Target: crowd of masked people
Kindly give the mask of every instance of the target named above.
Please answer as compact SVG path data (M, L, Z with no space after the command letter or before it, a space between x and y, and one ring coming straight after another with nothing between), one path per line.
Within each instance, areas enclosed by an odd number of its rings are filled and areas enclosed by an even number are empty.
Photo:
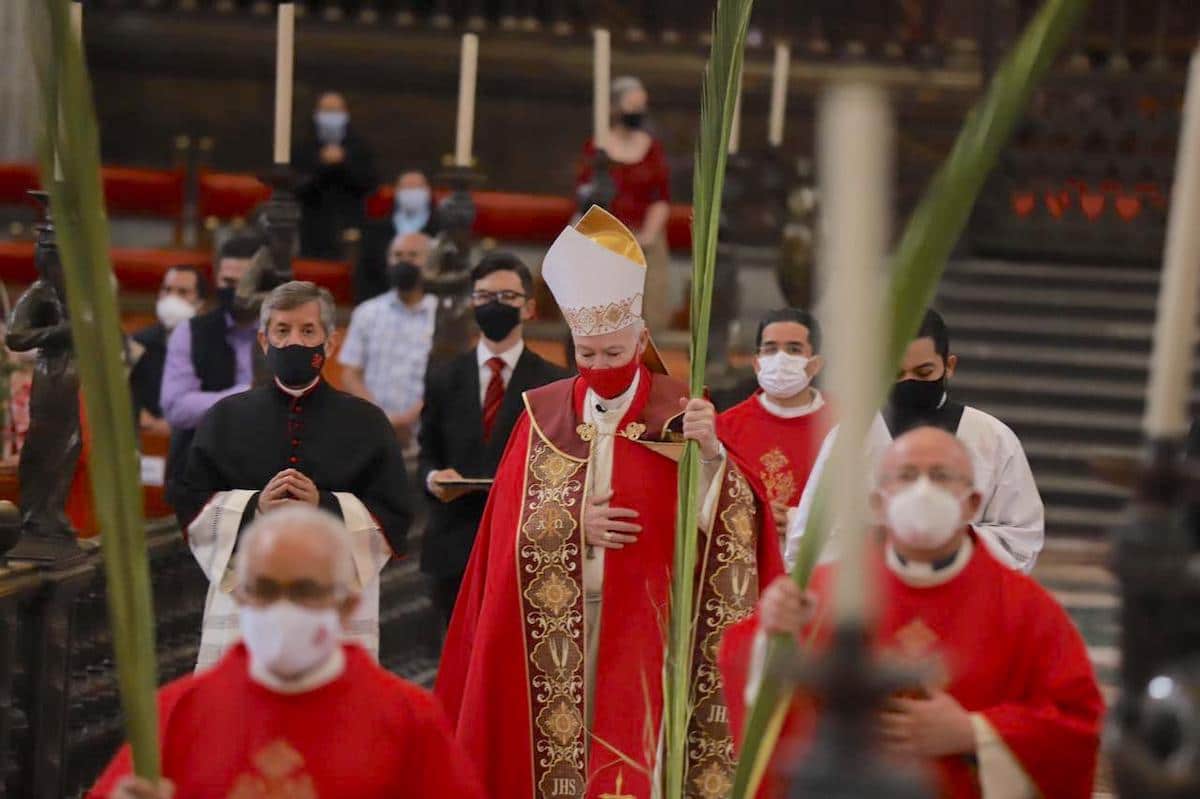
M703 649L718 658L725 698L706 717L736 736L761 682L766 635L787 634L808 645L829 639L838 528L806 592L782 574L797 558L838 430L837 400L818 388L824 361L820 321L806 309L780 308L759 319L754 344L755 391L721 412L661 373L645 317L662 229L654 201L631 210L638 224L612 217L567 228L546 257L558 276L551 289L572 331L572 370L546 360L526 344L525 324L537 314L531 269L511 252L490 251L471 270L470 302L480 337L469 351L430 365L438 301L423 290L437 218L424 177L406 172L397 184L395 217L369 235L382 244L381 267L342 335L330 292L301 280L278 286L252 314L235 303L235 288L263 241L239 234L220 246L211 281L190 267L168 271L158 297L158 324L133 336L140 357L131 376L141 424L170 430L169 493L189 545L209 581L196 675L166 686L158 697L164 781L133 778L129 748L120 751L90 795L123 799L224 796L581 797L651 779L604 757L604 731L626 712L612 697L642 698L648 687L605 683L604 669L638 669L658 628L633 626L648 598L619 596L623 570L654 567L673 524L674 470L641 448L697 441L706 491L700 525L750 559L716 593L755 597L747 612L721 619L725 635ZM1080 636L1056 600L1029 577L1044 543L1044 507L1019 439L1001 420L954 399L951 332L937 311L927 310L865 441L874 546L868 568L877 598L879 645L936 667L920 685L889 700L876 725L887 756L927 765L942 797L1090 797L1103 704ZM436 699L379 667L379 573L390 558L405 555L418 495L428 507L419 560L450 638ZM348 129L344 100L326 94L317 109L310 175L342 188L323 192L314 216L343 227L369 187L369 155ZM800 698L791 707L758 797L784 797L789 762L810 738L820 708ZM644 88L630 81L614 88L614 125L643 156ZM568 746L542 772L508 753L555 745ZM330 356L341 365L341 390L321 376ZM335 240L313 227L306 248L315 253ZM625 285L626 299L590 306ZM633 492L639 510L615 506Z

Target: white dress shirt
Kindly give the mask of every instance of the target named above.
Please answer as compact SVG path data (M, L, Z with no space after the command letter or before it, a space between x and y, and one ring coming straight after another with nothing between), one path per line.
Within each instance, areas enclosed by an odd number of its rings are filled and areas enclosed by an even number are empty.
M500 374L505 388L507 388L516 365L523 352L525 346L523 340L519 340L515 345L501 353L493 353L481 337L476 349L480 381L480 407L484 406L488 386L492 378L493 373L491 367L486 364L492 357L499 357L505 362Z

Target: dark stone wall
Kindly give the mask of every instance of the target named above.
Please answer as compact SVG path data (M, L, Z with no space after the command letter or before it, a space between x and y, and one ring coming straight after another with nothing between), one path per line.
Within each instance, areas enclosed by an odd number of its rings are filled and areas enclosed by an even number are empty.
M123 13L92 14L85 29L106 162L158 166L170 162L171 141L177 134L214 138L213 165L221 170L254 171L269 163L273 99L273 27L256 18ZM294 126L309 125L312 105L320 91L333 87L347 94L355 127L371 141L385 180L409 163L433 170L453 147L459 39L452 33L306 21L298 27ZM491 188L570 194L579 150L591 130L591 52L587 39L492 33L483 36L474 150ZM615 43L613 74L639 74L651 91L653 119L675 167L676 198L686 200L690 192L690 170L699 106L700 81L706 53L701 46L634 45ZM902 124L902 159L916 157L919 171L942 156L978 86L973 72L900 68L896 101ZM770 85L770 47L750 51L745 72L742 137L745 148L765 147ZM791 88L786 149L804 155L811 146L815 95L830 73L827 66L812 64L799 69Z

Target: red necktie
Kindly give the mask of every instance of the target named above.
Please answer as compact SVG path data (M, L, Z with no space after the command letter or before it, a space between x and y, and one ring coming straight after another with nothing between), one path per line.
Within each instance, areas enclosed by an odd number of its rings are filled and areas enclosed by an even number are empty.
M492 357L485 363L492 370L492 376L487 386L483 406L483 431L485 440L489 439L504 396L505 387L502 377L505 362L500 357Z

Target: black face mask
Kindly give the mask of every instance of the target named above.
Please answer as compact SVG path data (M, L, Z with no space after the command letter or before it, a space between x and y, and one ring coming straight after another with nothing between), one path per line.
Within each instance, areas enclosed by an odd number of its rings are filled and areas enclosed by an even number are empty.
M258 312L256 307L245 308L240 306L237 301L236 287L224 286L218 289L216 293L219 307L241 325L245 325L257 319Z
M235 309L236 287L230 286L222 286L216 292L217 300L220 308L230 315L234 313Z
M421 276L421 268L411 262L403 261L388 267L388 279L391 286L398 291L405 292L413 290L419 283Z
M520 308L502 303L498 300L494 300L488 303L474 308L474 315L477 323L485 338L494 342L503 341L520 322Z
M898 411L917 412L929 412L937 409L946 391L946 377L944 376L936 380L921 380L911 379L900 381L894 384L889 394L889 404Z
M646 112L630 112L621 114L620 119L622 125L627 128L633 130L638 130L642 128L645 123L646 117Z
M311 347L297 344L280 347L269 345L266 355L267 364L280 383L290 388L301 388L309 385L318 377L325 362L325 343Z

